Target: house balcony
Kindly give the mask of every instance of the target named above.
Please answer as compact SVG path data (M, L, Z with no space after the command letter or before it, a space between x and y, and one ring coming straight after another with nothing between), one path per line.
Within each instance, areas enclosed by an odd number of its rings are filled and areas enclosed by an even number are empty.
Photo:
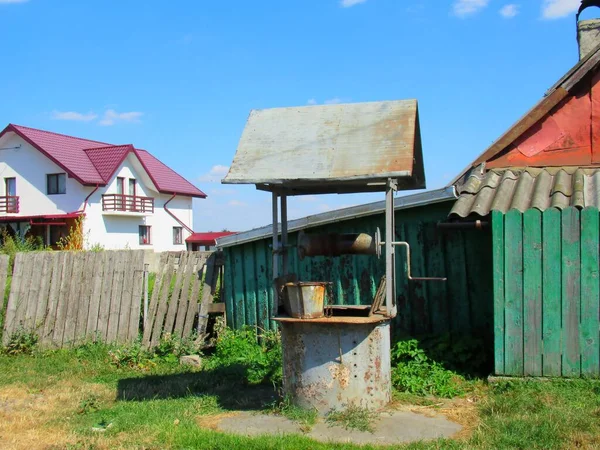
M128 216L147 215L154 213L154 198L130 195L118 194L106 194L102 196L102 204L103 214L110 215L124 215Z
M19 196L0 196L0 213L15 214L19 213Z

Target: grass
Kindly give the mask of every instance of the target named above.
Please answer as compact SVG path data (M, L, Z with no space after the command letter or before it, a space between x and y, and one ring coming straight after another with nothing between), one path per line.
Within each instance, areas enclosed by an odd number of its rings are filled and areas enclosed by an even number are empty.
M327 415L327 422L331 425L340 425L348 430L353 429L360 431L374 433L374 423L377 418L377 413L355 405L351 405L342 411L333 411Z
M114 363L110 346L89 345L79 349L0 357L0 434L3 438L3 448L45 449L52 442L53 448L94 449L130 448L293 449L344 449L373 448L341 444L337 445L317 443L303 436L266 436L253 438L219 433L215 429L219 419L241 410L280 414L298 422L308 429L318 420L316 413L295 407L288 400L278 401L276 389L269 381L253 385L241 376L242 368L236 365L207 364L209 368L201 370L180 366L170 359L158 359L147 365L119 365ZM456 439L416 443L398 448L419 449L469 449L508 448L535 449L600 448L600 384L592 380L503 382L489 386L480 382L464 396L448 399L395 391L393 406L422 414L441 413L463 425L465 429ZM328 422L356 429L370 430L376 417L359 407L329 414Z

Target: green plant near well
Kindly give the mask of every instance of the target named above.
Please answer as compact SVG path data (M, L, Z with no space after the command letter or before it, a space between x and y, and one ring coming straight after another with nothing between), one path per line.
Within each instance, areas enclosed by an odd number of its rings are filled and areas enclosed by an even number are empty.
M301 408L293 403L290 397L286 396L281 399L273 403L271 413L283 416L290 420L299 423L303 432L309 432L317 422L318 416L318 411L314 409Z
M265 331L258 333L256 329L251 327L246 327L239 330L234 330L227 328L223 329L216 340L214 356L208 359L205 366L208 369L219 367L226 368L230 376L242 378L250 385L255 385L263 383L270 383L274 385L280 385L282 381L282 356L280 336L278 332L270 331Z
M431 395L446 398L451 398L465 393L466 381L463 377L452 371L444 368L442 364L431 359L421 347L416 339L398 341L391 350L392 366L392 382L395 388L402 392L421 395Z
M326 420L330 425L340 425L347 429L353 429L364 432L374 432L374 424L378 416L376 412L361 407L356 405L349 405L345 410L334 410L327 415Z

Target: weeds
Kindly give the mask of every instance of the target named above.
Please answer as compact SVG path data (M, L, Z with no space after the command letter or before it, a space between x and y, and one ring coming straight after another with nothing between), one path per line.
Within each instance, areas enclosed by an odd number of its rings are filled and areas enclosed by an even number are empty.
M23 355L30 355L34 353L39 339L36 333L26 331L20 327L10 335L8 342L1 352L7 355L12 356Z
M431 359L419 345L417 339L398 341L392 349L392 382L395 388L401 391L421 395L432 395L447 398L451 398L465 393L465 379L456 373L446 369L439 363Z
M355 405L349 405L345 410L339 411L334 410L328 414L326 420L329 425L342 425L346 430L353 429L363 432L374 433L374 421L379 417L377 413Z
M253 328L247 327L240 330L232 330L227 328L221 331L215 343L215 355L208 359L205 368L210 369L220 367L227 368L233 378L241 378L251 385L255 385L267 382L280 386L282 379L282 358L280 337L278 332L263 331L261 335Z
M101 402L99 397L95 395L90 395L85 398L80 402L79 407L78 414L87 414L95 412L99 410L101 406Z
M316 423L318 418L318 413L316 409L308 409L299 407L293 404L289 397L285 397L279 401L274 403L271 408L271 413L283 416L290 420L294 421L300 424L301 430L305 433L309 432Z

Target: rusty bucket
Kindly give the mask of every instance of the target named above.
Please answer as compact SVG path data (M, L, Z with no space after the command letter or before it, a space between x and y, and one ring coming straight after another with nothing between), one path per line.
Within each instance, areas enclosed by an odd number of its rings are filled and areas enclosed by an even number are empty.
M294 318L309 319L324 317L324 300L327 283L323 282L294 282L292 283L286 283L285 286L287 295L284 296L284 306L288 315Z

